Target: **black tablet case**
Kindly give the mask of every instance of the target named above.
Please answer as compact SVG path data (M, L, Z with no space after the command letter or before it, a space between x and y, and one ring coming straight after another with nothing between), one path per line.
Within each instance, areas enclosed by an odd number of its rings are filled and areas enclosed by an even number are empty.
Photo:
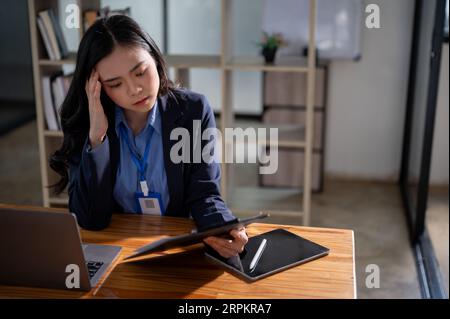
M204 238L211 236L220 236L228 234L233 229L238 229L249 225L252 223L268 217L269 215L265 213L261 213L255 216L243 219L237 218L219 226L215 226L198 232L196 231L188 234L184 234L176 236L166 237L150 243L135 250L133 254L123 258L126 260L137 257L148 255L152 253L162 251L173 248L183 247L202 242Z
M283 229L277 229L272 231L256 236L250 238L243 253L238 256L226 259L221 256L210 247L206 247L206 255L221 264L232 270L236 273L250 280L257 280L289 268L324 256L329 253L329 249L301 237ZM256 267L252 273L249 268L250 264L264 237L267 241L267 245Z

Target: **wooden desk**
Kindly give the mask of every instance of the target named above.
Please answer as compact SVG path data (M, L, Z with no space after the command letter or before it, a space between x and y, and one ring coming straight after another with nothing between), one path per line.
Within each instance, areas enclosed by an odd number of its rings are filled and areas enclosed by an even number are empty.
M84 292L9 286L0 285L0 298L175 298L352 298L356 297L354 250L354 238L351 230L289 226L259 223L250 225L247 229L249 237L278 228L283 228L329 248L331 253L327 256L276 274L255 282L250 283L240 279L220 266L215 264L203 255L202 243L185 249L177 249L135 261L121 261L124 257L132 253L134 249L167 235L177 235L189 232L195 226L191 220L182 218L114 214L111 225L105 230L97 232L81 230L83 241L89 243L120 245L123 249L120 256L95 288L88 293Z

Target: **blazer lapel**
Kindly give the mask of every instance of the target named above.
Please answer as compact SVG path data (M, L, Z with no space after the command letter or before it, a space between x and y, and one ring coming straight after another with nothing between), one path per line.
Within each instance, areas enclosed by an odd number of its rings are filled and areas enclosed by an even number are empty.
M120 142L116 134L115 127L115 121L114 116L111 123L109 123L108 132L109 143L110 149L110 155L111 177L111 182L113 190L116 182L116 176L118 168L120 157ZM120 212L124 210L115 200L113 195L114 203L113 202L114 212Z
M174 128L179 127L184 114L177 103L174 101L169 99L168 95L166 95L158 98L158 105L162 121L162 136L164 159L168 186L170 198L168 206L166 210L166 215L174 215L179 214L182 209L183 211L183 190L184 184L182 176L183 176L183 163L174 164L170 158L170 151L172 147L178 141L174 140L170 140L170 134Z

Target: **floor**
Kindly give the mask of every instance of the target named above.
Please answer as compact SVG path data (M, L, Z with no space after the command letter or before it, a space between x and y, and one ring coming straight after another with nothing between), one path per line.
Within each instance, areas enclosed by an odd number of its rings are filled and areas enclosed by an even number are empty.
M421 298L413 256L408 242L406 225L398 186L391 184L330 180L326 179L323 193L312 195L312 226L318 226L353 229L355 234L356 276L358 298ZM38 147L36 122L32 121L0 138L0 203L42 205ZM448 287L448 244L449 240L448 215L448 189L432 195L428 225L443 272ZM380 288L367 288L365 284L366 266L374 263L380 267ZM272 216L270 222L285 224L299 224L300 218L293 216ZM295 201L297 196L288 196L285 201ZM244 174L239 174L241 179L247 179Z
M431 188L429 195L427 217L427 228L431 238L441 271L445 287L446 296L449 297L449 191L448 187L442 187L438 188Z
M34 101L8 101L0 100L0 136L21 125L31 120L36 117L35 106Z
M326 180L323 193L312 194L311 226L353 229L355 234L355 252L357 291L358 298L421 298L415 265L414 257L408 241L408 233L398 186L393 184L348 181ZM380 270L380 288L367 288L365 282L367 265L376 264ZM281 195L276 198L284 209L293 210L296 206L300 208L301 195L290 192L285 192L285 201ZM235 185L247 185L252 183L251 173L247 172L241 167L238 172L234 175ZM296 217L281 217L273 216L268 222L284 224L298 224L300 219ZM248 197L252 194L247 194L241 197ZM244 190L248 190L247 186Z

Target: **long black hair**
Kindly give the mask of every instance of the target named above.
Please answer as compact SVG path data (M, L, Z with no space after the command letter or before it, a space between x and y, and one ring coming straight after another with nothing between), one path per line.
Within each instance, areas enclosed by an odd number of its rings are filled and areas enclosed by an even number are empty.
M155 61L160 81L158 96L173 94L175 87L173 82L169 80L165 62L162 54L152 38L132 19L124 15L115 15L110 17L97 20L86 32L80 42L77 54L76 65L71 84L60 110L62 130L64 135L61 148L52 155L49 160L50 167L60 175L61 179L52 186L56 194L62 193L68 183L68 160L72 155L80 153L88 135L90 119L89 120L88 100L85 90L85 84L93 69L100 60L112 53L116 45L128 47L141 47L148 51ZM100 97L109 125L113 124L115 104L102 89Z

